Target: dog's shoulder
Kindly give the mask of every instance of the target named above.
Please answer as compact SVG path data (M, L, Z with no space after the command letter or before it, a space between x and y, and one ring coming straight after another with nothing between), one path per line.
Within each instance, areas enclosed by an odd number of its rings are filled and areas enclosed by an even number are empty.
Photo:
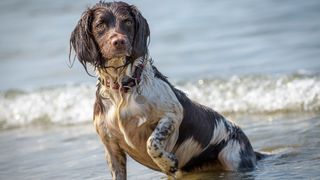
M169 82L168 77L164 75L154 66L152 66L154 73L155 78L156 78L162 81L169 86L172 91L180 103L182 105L189 101L190 101L190 100L184 92L176 88Z

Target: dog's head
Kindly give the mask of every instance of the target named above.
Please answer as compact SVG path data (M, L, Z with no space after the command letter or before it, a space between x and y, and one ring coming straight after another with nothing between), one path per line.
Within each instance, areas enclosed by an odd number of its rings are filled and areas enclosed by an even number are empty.
M81 18L72 33L70 40L70 47L74 49L75 55L85 68L88 63L96 67L104 67L106 63L109 59L125 57L134 60L142 56L145 56L148 52L148 38L150 34L148 23L136 7L123 2L114 2L108 3L104 2L100 2L91 8L89 8L82 14Z

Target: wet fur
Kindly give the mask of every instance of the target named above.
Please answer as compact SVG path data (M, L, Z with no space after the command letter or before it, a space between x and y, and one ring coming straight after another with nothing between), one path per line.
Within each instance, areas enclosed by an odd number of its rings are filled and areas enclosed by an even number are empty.
M126 154L130 155L133 159L150 168L167 174L174 177L187 172L206 170L221 169L234 171L254 168L258 159L263 158L263 154L255 153L247 137L238 126L210 108L192 101L181 91L177 89L154 67L148 54L147 41L150 32L146 21L136 7L120 2L107 3L101 2L87 10L82 16L71 36L70 42L80 62L87 68L87 64L93 65L100 79L105 81L98 81L94 109L93 123L100 138L105 147L106 158L113 177L113 179L126 179ZM134 35L126 32L131 43L130 56L125 58L117 57L107 59L106 51L102 51L104 44L99 41L109 41L104 39L97 40L97 36L93 25L100 13L112 13L116 16L121 15L121 10L126 16L130 15L135 21ZM118 89L113 89L102 83L108 80L112 83L116 81L120 84L124 76L131 76L139 63L144 63L145 67L142 73L140 85L133 87L127 94ZM127 58L131 60L130 64L121 69L105 68L105 66L122 66ZM135 99L141 94L146 100L143 104L139 104Z

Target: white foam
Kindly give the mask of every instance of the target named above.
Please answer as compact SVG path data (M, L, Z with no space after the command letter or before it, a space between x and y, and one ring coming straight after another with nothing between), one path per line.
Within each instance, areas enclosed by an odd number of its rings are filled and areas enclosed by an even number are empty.
M221 79L201 80L196 84L190 82L180 87L192 98L221 112L262 113L287 112L315 111L320 112L320 77L318 76L291 75L291 76L272 77L264 76L248 76L242 77L234 76L228 79Z
M50 123L67 125L68 124L75 124L87 122L91 120L93 108L94 96L95 92L94 88L87 85L81 85L77 86L69 86L47 89L36 90L32 92L18 93L18 94L10 92L2 93L0 97L0 120L3 128L15 126L21 126L33 123Z
M201 103L213 108L217 111L223 113L250 113L265 114L279 112L287 113L288 112L320 112L320 76L312 75L291 75L287 76L270 77L268 76L244 76L240 77L236 76L226 79L220 79L216 78L199 80L198 83L191 82L187 82L180 84L179 88L186 92L189 97ZM27 125L36 123L68 125L73 124L87 123L92 121L93 106L95 95L95 85L82 84L80 85L73 85L42 89L25 92L13 91L0 92L0 129L4 128Z

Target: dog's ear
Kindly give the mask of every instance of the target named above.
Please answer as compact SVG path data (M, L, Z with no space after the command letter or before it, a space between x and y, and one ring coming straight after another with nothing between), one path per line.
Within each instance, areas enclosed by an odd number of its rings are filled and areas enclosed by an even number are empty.
M93 15L93 11L92 9L88 9L82 14L81 18L75 28L71 34L70 43L70 50L69 59L71 62L70 58L71 54L71 50L74 49L75 55L83 66L87 72L87 62L95 67L96 67L101 64L100 63L101 59L100 56L101 56L96 43L92 34L92 27Z
M150 35L149 25L148 24L146 20L141 14L139 10L134 6L131 6L131 10L134 17L135 25L135 32L133 42L133 47L131 57L134 59L136 59L142 56L143 56L147 55L148 51L148 38Z

